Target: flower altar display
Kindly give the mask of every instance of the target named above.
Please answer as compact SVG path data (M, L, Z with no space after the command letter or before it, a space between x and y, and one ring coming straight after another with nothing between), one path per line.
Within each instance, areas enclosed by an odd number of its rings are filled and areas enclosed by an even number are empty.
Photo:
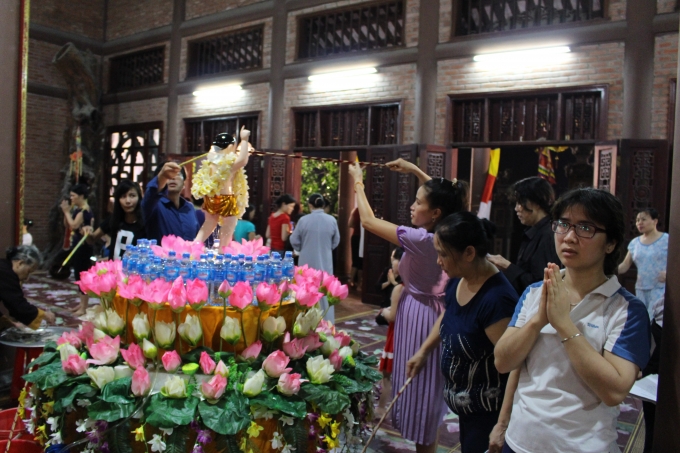
M20 410L30 409L29 430L49 449L88 452L246 452L319 452L360 449L372 412L372 385L382 377L374 368L378 360L363 353L349 335L325 321L318 302L323 296L334 306L347 296L347 288L331 275L303 266L279 278L265 270L263 278L250 281L245 259L246 278L222 278L223 260L245 251L265 257L256 261L267 263L266 249L260 243L231 244L205 259L203 245L165 237L160 247L151 245L136 259L100 262L79 277L81 289L101 299L101 306L78 330L64 333L57 343L48 343L42 355L31 364L32 372L24 376L29 388L20 397ZM177 264L172 257L190 255L195 272L173 277L176 269L188 263ZM164 260L165 271L147 272L146 264ZM207 262L214 264L206 279L201 273Z

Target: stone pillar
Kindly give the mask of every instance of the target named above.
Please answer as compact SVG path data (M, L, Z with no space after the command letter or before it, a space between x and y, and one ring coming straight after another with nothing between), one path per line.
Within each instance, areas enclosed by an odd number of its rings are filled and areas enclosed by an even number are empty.
M658 388L653 449L654 453L676 453L680 448L680 431L677 424L680 419L680 280L672 277L680 264L680 177L680 159L675 158L672 165L671 192L670 198L669 227L668 270L670 278L667 279L664 309L664 317L659 372L659 388ZM674 136L673 150L680 150L680 89L676 93ZM677 70L680 77L680 63Z
M3 63L0 67L0 78L3 82L0 87L0 103L3 107L0 111L0 158L3 163L0 170L0 191L3 195L0 205L3 214L0 221L0 250L4 250L15 243L18 236L17 225L18 221L17 210L17 178L18 126L20 119L20 65L22 44L21 35L22 11L27 0L8 0L0 2L0 40L3 44L0 48L0 59ZM27 78L27 74L23 73L22 77Z
M435 52L438 41L439 7L439 0L431 0L425 1L421 0L419 14L418 56L416 74L415 97L415 120L414 143L434 144L437 76L437 61L435 57Z
M287 11L285 5L285 0L274 0L274 5L272 34L269 104L268 109L268 122L267 139L268 147L274 149L288 149L288 143L282 143L283 127L285 81L283 75L283 70L285 65L286 51L287 27Z
M637 139L651 139L652 102L654 71L654 41L653 22L656 11L656 2L648 0L627 0L627 9L626 13L627 25L627 32L625 42L624 67L623 82L624 87L623 124L623 131L622 138Z
M165 153L177 154L181 152L178 122L178 93L177 89L179 82L181 50L181 40L180 27L185 17L185 0L173 0L173 17L170 44L169 69L168 88L168 102L167 121L165 128L167 136Z

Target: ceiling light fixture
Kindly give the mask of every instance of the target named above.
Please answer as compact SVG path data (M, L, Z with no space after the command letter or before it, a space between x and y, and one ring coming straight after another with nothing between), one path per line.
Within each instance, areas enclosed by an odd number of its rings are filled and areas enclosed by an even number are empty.
M472 59L476 62L506 62L511 61L521 63L528 59L533 59L567 53L572 52L569 46L559 46L557 47L552 47L542 48L496 53L475 55Z
M201 89L193 92L193 95L197 97L218 97L222 96L238 91L242 91L242 86L237 84L232 84L230 85L218 86Z
M377 73L377 69L374 67L367 67L365 68L360 68L351 70L341 71L329 73L324 73L312 75L308 76L308 80L317 82L320 81L327 81L341 79L345 79L349 77L352 77Z

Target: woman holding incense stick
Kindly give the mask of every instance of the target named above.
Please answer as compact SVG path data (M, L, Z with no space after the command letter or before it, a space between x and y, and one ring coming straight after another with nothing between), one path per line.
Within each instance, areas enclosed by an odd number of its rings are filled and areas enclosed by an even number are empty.
M85 184L77 184L71 187L69 195L70 200L63 200L61 206L64 216L64 226L70 229L71 233L70 238L70 249L73 251L76 246L81 242L85 233L82 228L85 226L92 226L94 222L94 216L87 200L89 189ZM93 254L93 249L91 245L86 243L82 243L73 254L68 264L73 269L75 279L79 280L81 272L88 270L93 265L91 258ZM80 290L79 305L70 310L74 312L74 316L81 316L85 314L88 304L89 297Z
M386 165L392 170L416 175L421 184L410 210L413 227L399 226L375 216L364 191L362 168L356 163L349 167L349 172L353 179L361 222L365 230L405 249L398 268L404 284L395 319L393 371L393 397L406 381L406 363L419 349L444 309L445 286L448 278L437 263L437 253L432 242L435 228L447 215L468 209L468 186L465 182L440 178L432 179L411 163L399 159ZM392 419L394 427L398 429L403 437L416 443L416 452L421 453L435 453L437 446L437 435L446 407L442 397L445 379L439 368L440 347L424 363L422 371L404 391L393 407Z

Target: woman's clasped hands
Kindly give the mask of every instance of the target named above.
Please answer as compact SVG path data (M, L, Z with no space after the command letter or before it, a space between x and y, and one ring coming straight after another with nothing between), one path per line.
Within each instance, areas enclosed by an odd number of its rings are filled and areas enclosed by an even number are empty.
M572 293L567 287L561 274L559 267L555 264L549 263L544 272L544 277L541 298L538 313L535 315L536 321L541 328L548 324L555 328L559 334L570 331L574 329L574 325L570 317L570 311L575 304L571 303L574 298Z

